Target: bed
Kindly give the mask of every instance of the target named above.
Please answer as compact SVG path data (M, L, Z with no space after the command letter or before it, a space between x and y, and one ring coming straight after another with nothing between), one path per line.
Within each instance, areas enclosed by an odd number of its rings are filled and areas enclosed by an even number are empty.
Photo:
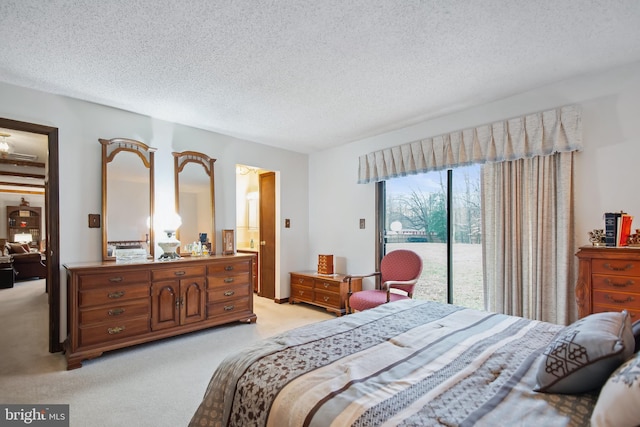
M556 353L548 350L561 333L569 327L427 301L407 300L386 304L374 309L298 328L252 345L240 353L226 358L214 373L203 398L189 426L371 426L375 425L436 426L529 426L588 426L600 389L588 391L554 392L553 386L576 387L575 377L570 384L556 378L541 388L540 382L546 381L540 363L557 368L547 358ZM620 345L633 348L626 335L622 339L618 336L617 347L606 346L609 353L616 353L617 360L602 373L584 373L590 377L608 375L633 353L629 348L620 351ZM631 326L627 316L623 321L626 328ZM586 325L588 330L603 328Z

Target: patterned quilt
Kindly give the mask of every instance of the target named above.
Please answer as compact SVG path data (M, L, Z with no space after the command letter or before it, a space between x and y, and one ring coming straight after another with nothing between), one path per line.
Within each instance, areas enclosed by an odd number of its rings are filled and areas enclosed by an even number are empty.
M311 426L525 426L587 426L597 395L566 395L538 393L533 391L539 356L562 326L426 301L406 300L387 304L371 310L302 327L263 341L232 357L225 359L214 373L204 397L189 426Z

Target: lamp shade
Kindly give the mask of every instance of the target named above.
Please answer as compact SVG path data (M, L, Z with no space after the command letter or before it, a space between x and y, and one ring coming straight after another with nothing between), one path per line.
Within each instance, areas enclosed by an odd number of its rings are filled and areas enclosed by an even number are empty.
M26 233L18 233L14 235L14 241L17 242L24 243L28 243L32 241L33 239L32 234Z

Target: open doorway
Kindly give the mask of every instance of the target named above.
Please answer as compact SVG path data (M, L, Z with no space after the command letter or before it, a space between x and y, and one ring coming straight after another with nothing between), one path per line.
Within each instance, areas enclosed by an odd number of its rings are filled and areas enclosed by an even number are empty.
M257 267L254 271L254 292L259 296L276 300L276 240L275 236L276 218L275 187L275 173L255 167L244 165L236 165L236 242L239 253L254 253L257 257Z
M5 167L1 175L0 195L7 196L3 203L6 227L0 229L0 236L7 240L24 240L27 244L25 250L37 252L45 271L29 270L22 273L23 277L18 276L18 280L23 279L28 273L34 277L45 275L49 307L49 352L62 352L60 336L60 306L59 247L59 183L58 160L58 129L48 126L0 118L0 132L5 135L4 139L7 145L1 144L0 165ZM36 218L38 211L41 217ZM11 137L16 139L7 141Z

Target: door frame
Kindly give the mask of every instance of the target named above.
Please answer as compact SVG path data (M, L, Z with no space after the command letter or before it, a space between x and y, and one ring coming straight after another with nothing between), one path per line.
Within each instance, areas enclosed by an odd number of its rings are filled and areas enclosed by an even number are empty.
M45 212L47 260L47 282L49 309L49 352L53 353L62 351L63 349L60 339L60 298L61 294L60 290L59 227L59 151L58 128L39 124L18 121L4 118L0 118L0 127L15 130L46 135L48 140L48 161L45 176Z

